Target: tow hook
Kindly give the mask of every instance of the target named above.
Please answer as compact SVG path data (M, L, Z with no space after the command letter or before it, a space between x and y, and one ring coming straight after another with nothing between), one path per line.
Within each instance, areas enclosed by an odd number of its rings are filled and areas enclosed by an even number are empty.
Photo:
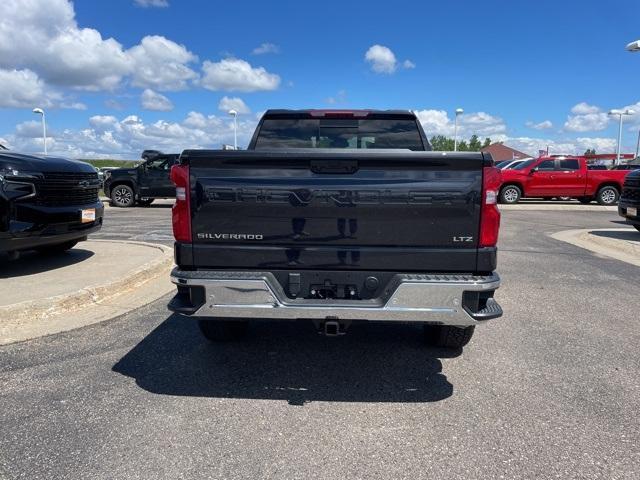
M318 329L318 333L331 337L345 335L350 322L341 322L336 318L328 318L320 324Z

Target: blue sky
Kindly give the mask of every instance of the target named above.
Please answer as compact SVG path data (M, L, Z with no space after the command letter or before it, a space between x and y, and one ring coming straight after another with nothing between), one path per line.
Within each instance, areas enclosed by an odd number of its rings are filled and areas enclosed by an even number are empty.
M31 111L34 106L45 107L51 136L48 141L50 151L71 156L136 157L142 148L176 149L191 147L217 147L232 140L232 130L226 111L230 106L240 110L240 140L246 142L260 113L268 108L406 108L416 110L428 134L452 134L452 111L459 106L466 111L460 120L462 136L486 135L531 153L548 144L555 152L611 151L615 148L616 124L605 115L610 108L635 107L639 114L626 120L624 150L633 150L640 121L640 55L624 51L626 43L640 38L640 1L574 1L394 2L362 1L221 2L178 0L76 0L4 0L0 5L0 118L0 137L13 148L35 152L43 147L37 119Z

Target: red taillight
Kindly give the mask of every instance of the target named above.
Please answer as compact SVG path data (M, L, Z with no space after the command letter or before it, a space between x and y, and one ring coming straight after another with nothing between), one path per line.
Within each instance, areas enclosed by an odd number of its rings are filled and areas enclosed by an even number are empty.
M172 209L172 221L175 240L179 242L192 242L190 207L190 190L189 165L176 164L171 169L170 177L176 188L176 201Z
M482 203L480 225L480 236L479 247L493 247L497 246L500 223L500 213L497 204L499 189L502 181L501 176L501 172L498 168L492 167L484 167L483 173Z

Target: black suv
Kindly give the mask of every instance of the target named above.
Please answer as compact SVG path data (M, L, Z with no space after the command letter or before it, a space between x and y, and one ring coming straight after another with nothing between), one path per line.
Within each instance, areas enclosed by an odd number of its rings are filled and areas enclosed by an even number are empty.
M58 252L70 249L79 241L86 240L88 234L95 232L101 228L104 208L98 197L100 182L94 167L86 163L62 158L33 156L2 150L0 154L0 251L14 257L19 251L35 249L50 252Z
M640 218L639 214L640 210L640 170L636 170L631 172L626 176L621 196L620 197L618 205L618 214L623 217L637 229L640 231Z
M179 154L166 154L153 150L145 150L142 155L144 162L134 168L125 168L115 169L105 172L104 187L104 192L111 200L111 204L117 207L149 206L157 198L175 198L175 188L169 177L170 169L177 161Z

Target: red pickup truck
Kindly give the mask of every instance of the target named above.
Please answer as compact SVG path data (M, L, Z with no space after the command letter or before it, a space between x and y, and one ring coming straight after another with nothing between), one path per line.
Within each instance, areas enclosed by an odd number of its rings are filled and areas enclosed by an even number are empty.
M500 203L512 204L517 202L524 197L538 197L545 198L568 197L574 198L585 204L595 200L602 205L615 205L618 201L624 180L629 171L619 170L588 170L586 157L570 156L552 156L528 160L512 169L502 171L502 183L499 196Z

